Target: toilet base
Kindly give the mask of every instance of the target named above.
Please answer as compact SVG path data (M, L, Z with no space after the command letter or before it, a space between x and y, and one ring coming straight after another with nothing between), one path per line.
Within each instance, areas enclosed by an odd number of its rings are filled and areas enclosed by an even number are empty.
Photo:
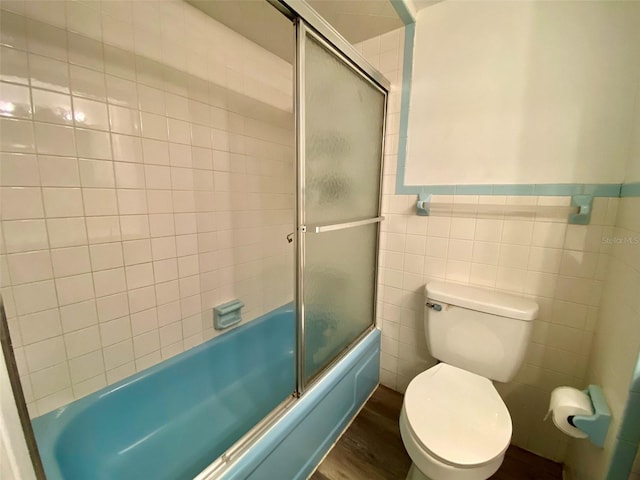
M418 469L414 463L412 463L406 478L406 480L432 480L424 474Z

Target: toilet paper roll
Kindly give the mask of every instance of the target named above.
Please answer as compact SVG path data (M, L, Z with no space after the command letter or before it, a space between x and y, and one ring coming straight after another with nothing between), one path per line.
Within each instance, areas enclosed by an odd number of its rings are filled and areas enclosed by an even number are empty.
M570 387L565 386L554 389L551 394L549 410L545 417L545 421L551 414L553 422L558 429L570 436L576 438L588 438L587 434L569 423L569 417L577 415L590 416L594 414L593 407L589 396L580 390Z

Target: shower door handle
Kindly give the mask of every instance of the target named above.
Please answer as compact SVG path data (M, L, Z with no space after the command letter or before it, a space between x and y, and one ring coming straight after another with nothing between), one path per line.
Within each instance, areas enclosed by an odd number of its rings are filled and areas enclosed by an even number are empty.
M378 223L384 220L385 218L383 215L378 217L362 220L349 222L336 224L317 226L319 225L311 226L306 226L306 231L312 233L321 233L339 230L361 226L374 223Z

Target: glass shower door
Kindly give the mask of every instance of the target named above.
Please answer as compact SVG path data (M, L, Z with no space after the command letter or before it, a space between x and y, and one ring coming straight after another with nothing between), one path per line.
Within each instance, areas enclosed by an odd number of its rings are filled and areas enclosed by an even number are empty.
M298 186L299 190L298 223L299 256L298 313L301 320L299 336L299 386L301 390L374 324L375 315L375 295L380 202L381 163L383 145L386 92L353 66L340 54L301 22L298 29L297 81L298 115Z

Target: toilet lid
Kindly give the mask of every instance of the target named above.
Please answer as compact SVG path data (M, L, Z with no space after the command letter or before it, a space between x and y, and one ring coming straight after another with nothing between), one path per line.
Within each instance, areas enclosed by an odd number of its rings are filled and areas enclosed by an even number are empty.
M404 399L404 407L409 426L422 447L434 456L445 463L462 467L472 467L489 462L506 450L511 439L512 427L509 413L501 398L490 381L483 377L446 364L441 363L414 378L408 386Z

